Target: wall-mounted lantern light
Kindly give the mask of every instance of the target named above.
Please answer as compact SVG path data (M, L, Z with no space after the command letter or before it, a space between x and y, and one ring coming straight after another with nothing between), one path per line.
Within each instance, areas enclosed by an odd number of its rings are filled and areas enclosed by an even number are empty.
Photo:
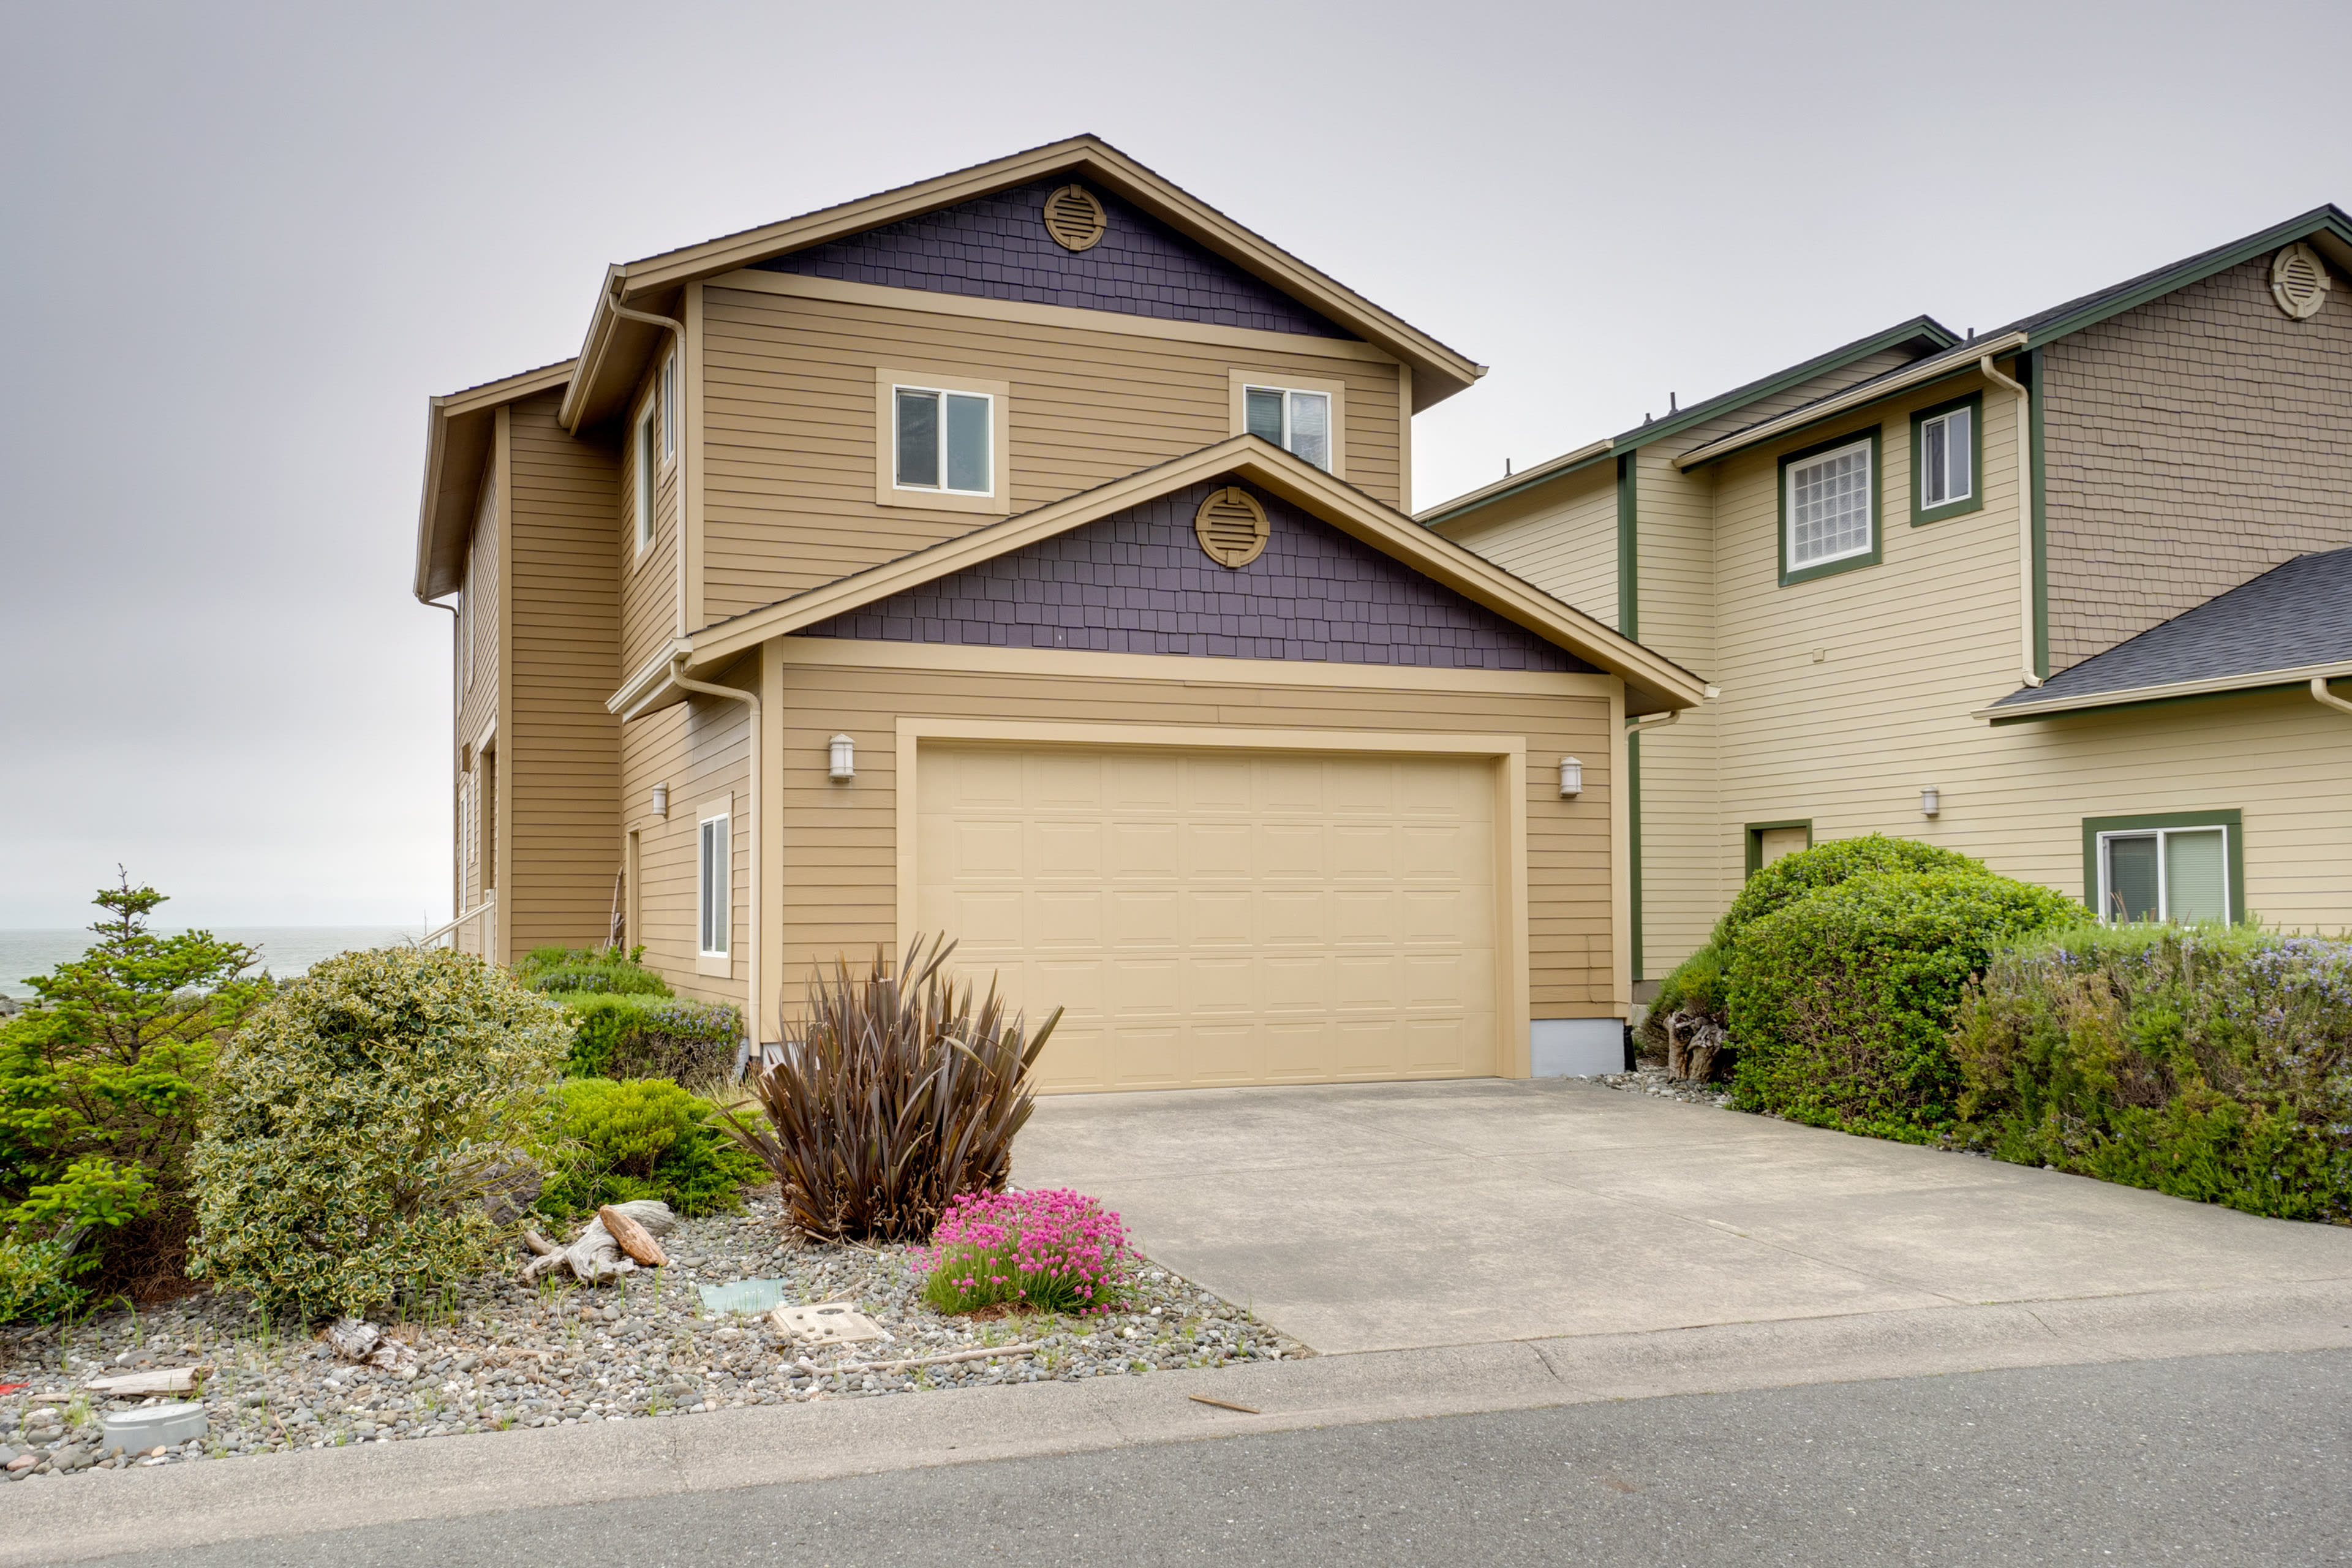
M1937 786L1930 785L1922 788L1919 800L1919 808L1923 816L1933 818L1940 813L1940 792Z
M667 818L668 812L668 786L665 784L656 784L651 788L652 813L658 817Z
M855 752L853 739L845 734L835 734L829 742L829 778L837 782L852 780L855 776Z
M1582 765L1580 759L1573 756L1564 756L1559 763L1559 792L1562 798L1573 798L1580 795L1582 788Z

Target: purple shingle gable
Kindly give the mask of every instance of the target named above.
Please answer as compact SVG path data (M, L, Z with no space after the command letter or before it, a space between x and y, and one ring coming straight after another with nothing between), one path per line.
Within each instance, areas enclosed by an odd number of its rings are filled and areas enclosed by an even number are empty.
M1045 196L1068 181L1057 177L1014 188L756 264L759 269L871 284L1324 337L1351 335L1301 303L1107 192L1093 189L1107 213L1108 229L1100 242L1082 253L1066 251L1047 234L1042 217Z
M1265 658L1451 668L1590 672L1595 668L1284 501L1254 490L1269 515L1267 548L1246 567L1229 571L1204 554L1193 531L1193 514L1220 480L1190 487L809 627L799 636L997 647L1056 648L1187 657Z

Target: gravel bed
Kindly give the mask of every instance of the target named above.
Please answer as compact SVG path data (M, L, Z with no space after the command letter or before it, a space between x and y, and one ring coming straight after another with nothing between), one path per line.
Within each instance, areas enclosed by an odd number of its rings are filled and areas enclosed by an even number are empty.
M685 1221L664 1241L673 1264L604 1288L483 1280L387 1329L419 1357L410 1374L350 1365L310 1331L256 1316L243 1298L203 1293L143 1313L110 1310L68 1328L20 1330L0 1343L0 1384L28 1385L0 1395L0 1470L10 1481L100 1468L167 1464L256 1453L603 1420L671 1417L730 1407L1091 1377L1294 1358L1312 1353L1233 1305L1144 1260L1115 1311L1090 1319L1019 1315L986 1321L940 1316L919 1300L906 1247L811 1243L787 1229L772 1193L736 1215ZM93 1376L177 1366L197 1370L197 1391L163 1399L202 1399L211 1429L204 1438L145 1457L102 1451L102 1419L155 1399L108 1401L83 1389ZM850 1300L891 1336L884 1342L812 1349L778 1332L762 1315L706 1315L696 1285L782 1279L786 1303ZM919 1357L1021 1342L1039 1352L880 1373L825 1373L834 1364Z
M1642 1065L1633 1071L1599 1075L1594 1080L1611 1089L1693 1103L1729 1109L1731 1102L1728 1086L1721 1082L1701 1083L1671 1075L1663 1066Z

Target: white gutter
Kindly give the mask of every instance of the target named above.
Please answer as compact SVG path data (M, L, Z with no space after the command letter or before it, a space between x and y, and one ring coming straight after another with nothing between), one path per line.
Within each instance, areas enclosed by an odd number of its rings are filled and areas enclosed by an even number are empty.
M713 684L688 678L685 673L687 655L674 656L668 680L679 689L747 704L749 749L749 855L750 864L747 976L746 1033L756 1056L761 1041L761 794L762 710L755 691Z
M2019 529L2021 588L2020 664L2021 679L2028 688L2040 688L2044 681L2035 669L2034 625L2034 584L2032 566L2032 509L2031 457L2030 394L2023 384L1996 370L1990 352L1980 355L1978 367L1987 380L2011 392L2015 399L2015 425L2013 445L2016 454L2016 480Z
M2076 698L2048 698L2033 702L1993 705L1972 711L1970 718L1991 720L2049 716L2158 700L2312 684L2323 693L2329 679L2352 678L2352 660L2105 691ZM2333 707L2342 703L2330 693L2319 699Z
M1874 379L1848 391L1690 450L1672 459L1676 468L1684 470L1885 398L1897 392L1966 371L1967 365L1955 351L1944 351L1895 373ZM1986 358L2013 353L2027 346L2028 333L2012 331L1966 345Z
M676 563L676 604L675 636L681 640L687 637L687 563L686 552L688 488L686 481L687 444L678 432L664 430L664 437L675 444L677 455L677 511L675 545ZM617 317L668 330L675 338L673 376L682 378L687 369L687 340L684 323L673 319L628 308L619 301L625 279L616 278L608 306ZM639 483L647 486L649 493L657 493L657 480L648 481L641 476ZM685 401L683 386L677 386L674 399L681 409ZM667 409L656 408L656 417L666 416ZM625 439L635 441L634 424Z
M2314 699L2324 705L2352 714L2352 702L2336 697L2328 689L2328 678L2324 676L2313 676L2308 687Z
M1677 722L1685 710L1675 710L1664 713L1641 716L1626 721L1625 734L1630 738L1650 730L1666 727Z

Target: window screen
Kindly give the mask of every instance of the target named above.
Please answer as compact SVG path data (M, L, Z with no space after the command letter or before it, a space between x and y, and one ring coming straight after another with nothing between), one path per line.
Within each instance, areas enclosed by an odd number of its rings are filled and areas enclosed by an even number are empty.
M901 387L896 390L896 438L895 483L900 487L984 495L992 493L992 399L985 395Z
M706 954L722 954L728 952L731 922L731 851L730 842L730 818L717 816L699 824L699 951Z
M1788 563L1791 568L1818 564L1866 552L1872 547L1872 448L1866 440L1790 465L1787 470Z
M1972 458L1972 410L1964 407L1924 422L1921 426L1921 503L1924 510L1970 498L1973 488Z
M1255 435L1328 471L1331 468L1331 426L1330 399L1327 394L1287 389L1251 386L1244 389L1244 427L1249 434Z
M2229 896L2227 827L2217 826L2102 835L2102 914L2111 921L2188 921L2231 920Z

